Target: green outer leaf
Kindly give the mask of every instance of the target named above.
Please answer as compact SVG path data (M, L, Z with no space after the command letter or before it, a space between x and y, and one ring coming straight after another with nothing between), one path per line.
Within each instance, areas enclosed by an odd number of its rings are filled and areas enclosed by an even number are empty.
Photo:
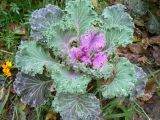
M119 27L121 26L126 27L130 29L133 29L134 27L134 25L133 20L127 12L125 12L125 6L121 4L115 4L117 5L113 5L105 8L102 15L103 15L105 24L105 28Z
M71 71L70 71L67 69L63 67L59 68L59 71L55 72L57 71L53 71L52 75L52 79L54 79L56 91L59 93L61 92L76 93L85 93L86 91L87 86L88 84L91 80L91 78L89 76L82 74Z
M63 120L103 120L102 116L101 118L100 115L101 113L99 100L93 95L91 94L85 93L87 94L70 94L61 93L57 94L53 102L52 101L52 105L58 113L59 111Z
M76 36L76 35L75 31L71 30L65 30L61 29L59 25L55 26L53 28L49 29L45 32L47 41L48 41L47 44L47 45L50 49L51 47L54 53L54 55L62 57L63 56L67 54L68 54L68 47L70 38L74 37L72 36Z
M28 75L23 73L19 72L17 75L15 80L13 86L17 94L21 96L21 100L23 103L31 105L33 107L39 106L40 105L44 103L45 103L45 102L48 98L50 94L49 88L50 88L53 83L53 80L42 75L37 75L34 77Z
M112 71L113 65L107 62L106 63L103 67L99 68L97 68L93 69L86 66L86 64L79 62L77 62L73 64L71 60L70 62L70 58L66 58L68 59L66 60L68 65L73 67L73 70L84 73L85 74L89 76L94 79L106 79L110 77L111 77L112 73Z
M129 29L125 27L114 27L110 28L107 28L106 31L106 35L105 33L107 40L107 45L108 47L113 46L115 47L122 46L124 47L129 44L132 43L133 39L132 41L133 37L133 30Z
M127 12L125 12L125 6L124 6L121 4L118 4L108 7L105 8L102 15L103 15L104 21L104 28L106 35L106 37L108 48L113 47L123 46L124 47L129 44L132 43L132 38L134 30L133 31L134 25L133 20Z
M80 35L85 33L88 29L92 29L91 28L93 21L95 21L97 16L95 12L92 9L92 5L90 0L71 0L67 3L66 8L67 14L69 15L68 18L70 18L75 27L75 28L77 32L79 38L80 36Z
M115 65L115 77L113 81L109 84L108 85L104 85L101 90L102 91L102 95L106 98L118 97L127 96L129 95L134 87L135 84L137 80L136 75L135 69L134 65L129 62L126 58L120 58L120 59Z
M68 45L69 39L74 36L75 36L75 32L70 30L64 30L62 29L58 26L56 26L53 31L53 29L50 29L46 31L47 37L47 38L49 41L48 45L49 43L51 47L61 48L62 47L65 45Z
M106 63L105 65L100 68L96 69L94 73L92 73L96 75L96 73L98 77L99 76L99 79L107 79L112 76L112 73L113 65L109 63ZM100 75L98 75L98 74L99 74Z
M22 42L20 46L19 45L19 50L16 54L16 66L21 69L21 71L27 74L34 75L37 73L42 74L44 69L44 66L49 69L51 67L55 66L56 64L52 58L51 57L48 51L44 50L40 45L37 45L36 41L28 41L26 42Z

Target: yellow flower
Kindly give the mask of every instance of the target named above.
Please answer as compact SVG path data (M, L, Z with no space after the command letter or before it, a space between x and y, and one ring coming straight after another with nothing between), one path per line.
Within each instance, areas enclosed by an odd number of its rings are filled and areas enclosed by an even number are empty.
M2 66L3 69L6 69L7 67L4 63Z
M4 72L2 73L7 73L11 71L7 68L2 70Z
M10 77L12 75L10 71L10 67L12 67L12 63L9 61L6 62L6 63L2 65L3 70L2 70L4 74L8 77Z
M9 61L7 61L6 64L7 67L12 67L12 63Z
M12 76L11 75L11 73L9 69L7 68L2 70L4 74L8 77Z
M9 72L5 74L7 75L5 76L10 77L11 76L11 72Z

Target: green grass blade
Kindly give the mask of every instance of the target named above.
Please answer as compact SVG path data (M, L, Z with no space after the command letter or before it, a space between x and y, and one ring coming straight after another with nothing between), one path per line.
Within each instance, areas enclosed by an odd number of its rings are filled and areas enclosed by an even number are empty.
M6 95L4 100L0 107L0 114L1 114L8 100L10 92L10 87L9 87L7 95Z
M24 111L20 108L18 110L21 116L21 120L26 120L26 115Z
M106 115L105 118L108 119L112 119L124 117L126 116L126 113L118 113L120 114L116 114Z

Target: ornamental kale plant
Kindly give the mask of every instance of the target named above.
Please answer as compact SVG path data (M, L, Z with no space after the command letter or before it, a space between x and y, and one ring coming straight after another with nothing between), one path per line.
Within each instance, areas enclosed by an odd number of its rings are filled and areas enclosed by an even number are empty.
M62 10L56 6L52 5L48 5L44 8L34 11L30 19L31 29L32 27L31 36L31 40L27 41L23 41L19 47L19 50L16 54L16 64L20 71L17 75L14 84L14 88L17 94L21 97L21 101L34 107L44 104L50 96L54 98L52 105L55 111L59 112L63 120L99 120L103 119L101 112L99 97L95 95L95 90L102 94L103 98L123 97L131 95L139 78L142 77L138 72L139 71L143 72L143 70L130 62L130 61L123 57L119 57L117 53L116 48L120 46L124 47L132 42L134 25L131 17L125 11L125 6L119 4L104 8L102 15L98 15L94 10L93 6L89 0L68 0L65 10ZM52 96L51 94L52 90L56 91L56 95Z

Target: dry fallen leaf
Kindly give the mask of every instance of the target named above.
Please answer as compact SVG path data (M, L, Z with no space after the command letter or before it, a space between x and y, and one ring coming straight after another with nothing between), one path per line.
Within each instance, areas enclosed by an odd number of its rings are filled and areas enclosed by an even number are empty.
M132 53L130 49L132 49L133 52L136 51L136 48L132 47L129 49L129 47L127 48L118 48L117 50L119 54L119 56L128 58L130 61L135 63L136 62L137 63L139 58L143 56L140 54L136 54ZM139 51L141 49L140 47Z
M56 120L57 118L57 114L54 112L49 111L46 116L45 120Z
M160 116L160 96L158 96L154 95L151 99L144 104L143 107L145 111L151 119L152 120L159 120Z
M136 43L141 41L141 39L136 36L133 37L133 42L135 42Z
M138 58L138 62L146 63L148 60L149 59L145 56L141 56L143 57Z
M160 46L152 46L153 50L151 51L155 62L157 65L160 65Z
M121 0L106 0L104 1L108 4L112 4L121 3Z
M144 20L139 18L136 18L134 21L137 26L144 27Z
M150 45L156 44L160 45L160 34L159 36L155 36L148 39L146 39L146 42Z
M156 91L157 87L157 82L156 81L160 79L160 72L155 75L153 76L155 77L150 78L147 82L145 89L144 95L137 99L140 99L142 101L147 101L151 99L154 92Z
M132 53L136 54L140 54L144 53L144 50L142 45L138 44L131 44L130 46L129 44L129 49Z
M135 120L144 120L144 117L136 114L134 114L132 119Z
M144 93L144 95L138 98L140 100L145 102L146 101L150 100L152 98L152 94L150 93Z
M1 102L4 98L5 94L5 88L3 87L1 88L0 89L0 100Z
M22 26L14 23L12 23L8 25L8 30L15 33L15 34L20 35L25 35L27 33L27 29L26 31L25 27Z

